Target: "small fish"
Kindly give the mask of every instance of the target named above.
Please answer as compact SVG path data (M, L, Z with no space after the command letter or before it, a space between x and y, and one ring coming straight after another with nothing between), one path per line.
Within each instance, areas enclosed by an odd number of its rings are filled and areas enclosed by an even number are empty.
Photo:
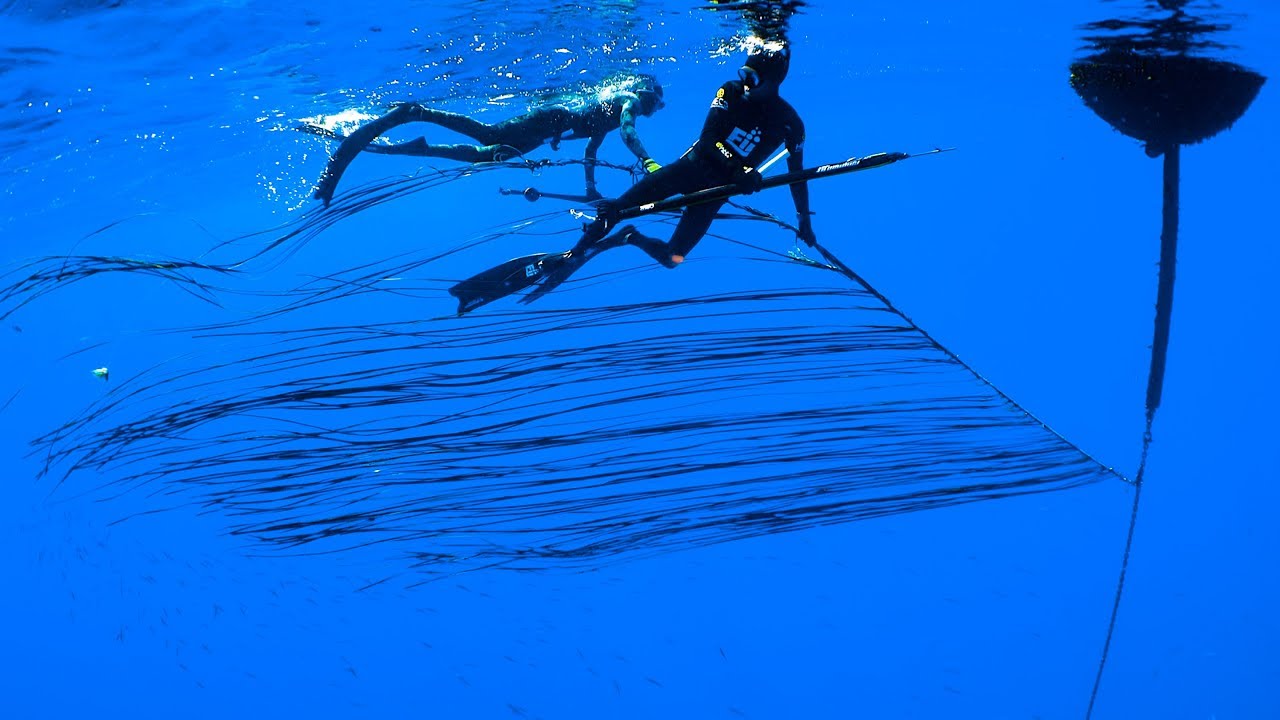
M92 374L97 378L102 379L105 383L109 378L109 369L104 366L92 370Z

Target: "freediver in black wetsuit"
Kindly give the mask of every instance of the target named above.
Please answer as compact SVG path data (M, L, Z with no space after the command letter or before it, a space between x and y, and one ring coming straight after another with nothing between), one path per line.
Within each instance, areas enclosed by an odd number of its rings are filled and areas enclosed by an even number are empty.
M789 68L790 49L781 45L766 46L750 53L739 71L740 80L723 84L713 100L699 139L676 162L651 172L616 199L597 202L597 217L570 251L558 253L541 253L515 258L455 284L448 292L458 300L459 315L536 285L520 302L528 303L553 290L593 256L607 249L633 244L668 269L677 267L706 233L725 200L714 200L686 206L671 238L667 242L644 235L629 224L613 230L621 210L653 203L675 195L734 185L742 193L752 193L762 188L764 179L757 167L784 143L789 151L788 167L791 172L803 171L804 126L796 110L778 94ZM797 237L812 246L817 243L812 227L807 182L803 180L789 184L798 217Z
M568 255L569 263L581 263L599 251L623 244L635 245L668 269L678 266L708 230L724 200L686 207L670 240L664 241L641 234L631 225L624 226L602 241L612 228L610 209L628 208L713 187L735 185L744 193L756 192L765 180L756 168L785 143L789 171L803 170L804 124L794 108L779 96L779 88L789 69L790 47L760 49L749 54L739 73L740 80L727 82L716 92L699 139L680 159L646 176L616 199L608 201ZM811 246L817 241L812 229L807 182L798 182L790 186L798 218L798 237Z
M525 154L549 142L554 150L562 140L588 139L585 156L586 196L592 200L601 198L595 183L595 161L597 152L609 132L619 130L623 141L649 174L661 168L651 157L641 142L635 126L636 117L648 117L664 106L662 86L651 75L636 75L630 79L631 89L606 90L597 98L582 98L576 107L552 105L537 108L529 113L494 124L487 124L464 115L425 107L416 103L400 104L387 114L364 125L345 138L330 160L314 194L315 198L329 205L343 172L361 151L391 154L445 158L472 163L502 161ZM429 144L424 137L393 145L371 145L373 140L394 128L412 122L428 122L469 137L481 144ZM302 126L303 130L333 137L341 137L311 126Z

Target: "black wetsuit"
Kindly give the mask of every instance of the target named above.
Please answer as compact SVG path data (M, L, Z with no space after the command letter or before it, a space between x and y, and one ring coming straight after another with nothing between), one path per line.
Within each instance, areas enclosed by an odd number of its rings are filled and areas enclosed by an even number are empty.
M708 188L732 184L765 161L784 143L793 154L800 151L804 141L804 126L794 108L775 93L752 96L741 81L731 81L720 87L712 103L699 139L680 159L643 178L611 203L615 208L627 208ZM672 256L685 256L703 238L724 200L686 207L670 240L666 242L631 231L626 242L638 246L665 266L674 267ZM582 248L595 242L609 230L606 224L599 222L590 227L577 248Z
M607 134L621 127L626 103L625 98L605 103L591 102L576 110L557 105L538 108L528 113L491 125L473 119L465 115L428 108L416 103L406 103L396 106L391 112L364 125L345 138L330 160L313 195L328 205L345 170L362 151L388 154L436 157L476 163L508 160L531 151L548 142L555 148L561 140L590 139L585 170L589 192L594 190L594 162L596 150ZM411 122L428 122L469 137L483 144L429 144L424 137L392 145L373 145L373 140L394 128ZM640 147L632 129L628 147Z
M503 153L526 154L548 142L554 146L562 140L598 137L618 129L621 121L621 105L617 103L592 103L583 110L571 110L562 106L553 106L538 108L526 114L493 124L486 124L461 114L431 109L414 103L399 105L392 114L397 116L390 122L396 125L408 122L429 122L474 139L482 145L454 144L428 144L423 137L380 150L393 153L446 158L475 163L502 159Z

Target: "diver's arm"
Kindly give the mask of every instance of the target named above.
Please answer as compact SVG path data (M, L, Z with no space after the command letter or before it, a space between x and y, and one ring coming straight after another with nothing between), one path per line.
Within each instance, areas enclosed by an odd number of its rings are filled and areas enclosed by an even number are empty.
M586 183L586 195L591 199L598 199L601 195L596 188L595 173L597 153L606 136L602 134L590 136L584 155L584 168Z
M790 189L797 214L797 236L811 246L817 241L812 229L809 190L806 180L790 184ZM803 122L793 109L787 127L786 145L788 152L787 162L789 171L798 172L804 169L803 149L805 138L805 132Z
M807 218L812 214L810 210L809 192L807 181L801 181L790 184L790 189L797 214L801 219ZM805 168L803 160L803 145L801 144L789 149L789 154L787 160L788 172L802 172Z
M621 109L619 131L622 139L627 148L642 162L652 159L642 143L636 128L637 106L638 98L625 100Z
M794 182L789 186L797 214L797 236L807 244L811 246L817 241L812 228L811 221L813 213L810 211L809 192L807 181ZM789 171L795 172L804 170L802 145L791 150L787 160Z

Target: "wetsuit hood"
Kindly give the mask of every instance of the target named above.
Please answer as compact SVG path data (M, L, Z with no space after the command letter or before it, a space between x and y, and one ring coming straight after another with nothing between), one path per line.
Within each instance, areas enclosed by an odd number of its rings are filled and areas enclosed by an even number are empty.
M665 107L663 86L655 81L650 86L640 90L636 94L642 100L646 112L650 114Z
M624 88L633 93L640 99L640 112L645 115L650 115L665 106L664 97L664 91L662 86L652 74L635 74Z
M750 86L767 85L776 88L786 79L789 70L790 54L789 47L775 49L771 48L754 50L749 53L739 73L741 79Z

